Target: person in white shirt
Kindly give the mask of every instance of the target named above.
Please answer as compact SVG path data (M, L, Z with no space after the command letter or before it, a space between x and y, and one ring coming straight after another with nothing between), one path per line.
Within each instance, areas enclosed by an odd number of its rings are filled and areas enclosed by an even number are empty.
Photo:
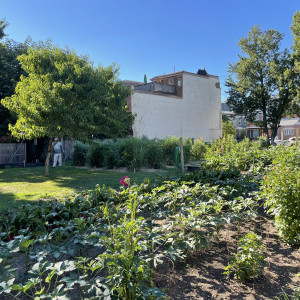
M60 141L58 141L56 145L54 146L53 153L54 151L53 168L55 168L57 164L58 161L59 166L62 166L62 151L63 153L62 145ZM54 143L53 141L52 146L57 140L57 138L55 138Z

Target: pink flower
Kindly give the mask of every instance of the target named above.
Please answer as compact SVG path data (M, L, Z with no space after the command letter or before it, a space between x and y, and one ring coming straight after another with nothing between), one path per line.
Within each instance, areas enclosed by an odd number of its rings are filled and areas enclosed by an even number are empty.
M124 176L121 180L120 182L123 186L124 187L128 186L129 184L130 186L130 178L128 176Z

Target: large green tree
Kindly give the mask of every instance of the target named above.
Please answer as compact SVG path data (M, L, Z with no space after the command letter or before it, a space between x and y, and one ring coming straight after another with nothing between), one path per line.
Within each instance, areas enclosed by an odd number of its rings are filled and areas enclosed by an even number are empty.
M109 137L117 137L126 132L133 121L133 116L128 112L125 99L130 93L130 89L117 80L118 68L114 65L107 67L94 67L87 57L78 55L68 48L62 49L54 45L49 41L45 43L40 42L28 49L27 54L20 55L18 59L27 75L22 75L15 89L15 94L1 101L4 106L17 115L17 122L9 127L14 137L30 139L44 137L49 137L48 151L45 166L45 175L49 177L49 165L50 155L56 143L52 144L55 137L59 139L64 136L71 137L78 140L87 141L89 136L100 134Z
M242 38L239 42L242 54L239 58L238 62L229 65L229 75L226 84L229 96L227 102L234 111L238 114L243 114L247 121L254 123L262 127L265 134L269 137L268 129L272 129L272 140L276 136L281 118L287 113L294 98L294 94L291 88L296 82L295 72L290 72L293 67L293 61L290 54L287 50L281 51L280 47L283 36L284 35L275 30L262 31L259 26L253 26L247 36ZM257 120L257 114L262 111L263 120Z
M0 100L6 97L13 95L16 86L22 74L25 74L24 70L22 70L20 62L16 58L27 51L27 46L26 41L24 44L15 42L11 40L8 40L3 43L0 43ZM0 104L0 136L6 136L8 132L8 125L9 123L13 124L16 120L14 115L9 112L7 108Z
M292 58L293 56L294 64L294 71L298 74L300 74L300 11L296 11L293 17L293 20L291 28L292 33L294 37L294 43L292 47L293 53ZM299 80L295 86L294 84L295 91L297 95L295 106L297 107L297 109L296 113L300 115L300 85Z
M6 40L0 42L0 100L13 94L17 83L20 78L21 74L24 74L19 61L17 60L17 56L21 54L26 53L28 41L24 43L18 43L11 40ZM0 103L0 137L7 135L8 131L8 124L16 122L14 116L4 107ZM0 40L5 36L4 30L7 25L8 24L0 19Z

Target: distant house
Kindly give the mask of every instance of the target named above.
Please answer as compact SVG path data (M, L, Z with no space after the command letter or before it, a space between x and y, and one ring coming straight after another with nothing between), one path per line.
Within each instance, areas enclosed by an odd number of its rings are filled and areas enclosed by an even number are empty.
M246 135L246 131L247 123L245 117L241 115L235 115L233 111L232 111L227 103L221 103L222 115L224 115L228 117L232 122L232 123L236 130L236 138L241 138L245 136Z
M263 136L263 128L249 122L247 122L244 116L236 115L234 113L230 108L227 103L222 103L222 114L228 116L233 122L233 124L239 135L244 129L246 132L246 136L251 140L257 139L261 136ZM277 132L277 136L281 139L281 135L283 132L283 140L287 140L291 137L296 136L296 131L299 130L300 135L300 118L295 116L294 118L282 118ZM258 110L256 117L256 121L263 121L263 116L262 112ZM269 136L271 136L271 131L269 128Z
M263 128L252 123L248 122L247 123L246 132L246 136L251 140L257 139L261 136L263 135ZM263 115L261 111L257 111L256 121L262 121L263 119ZM271 132L269 129L269 134L271 134Z
M300 135L300 118L298 117L296 118L287 119L289 118L283 118L280 123L280 126L277 133L278 137L281 138L283 132L283 140L286 140L290 138L291 137L296 136L297 129Z
M201 137L208 141L220 138L222 134L221 129L221 93L220 84L218 76L210 75L204 70L199 70L198 73L193 73L182 71L170 74L153 77L150 83L143 83L128 81L123 82L132 87L133 93L127 100L130 111L136 115L133 127L133 136L139 137L146 136L149 138L164 138L171 135L173 136L194 138L196 139Z

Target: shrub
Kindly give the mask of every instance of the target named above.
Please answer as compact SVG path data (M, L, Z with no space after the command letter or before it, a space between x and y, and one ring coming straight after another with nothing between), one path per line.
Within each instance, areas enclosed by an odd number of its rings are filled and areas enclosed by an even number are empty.
M91 147L90 148L87 157L88 164L92 167L103 167L104 165L105 152L107 151L105 145L101 144L97 145L95 145Z
M300 161L300 151L293 147L276 147L276 156L273 162L274 166L269 171L264 178L264 185L262 194L266 199L265 205L269 208L269 212L275 216L275 225L278 230L280 235L290 244L296 244L300 242Z
M271 163L271 159L273 154L272 150L268 148L266 150L263 146L263 140L255 141L251 141L247 138L238 143L232 136L227 136L223 138L215 141L210 144L206 149L205 159L207 160L207 166L211 168L228 169L232 167L235 167L241 170L249 170L257 172L262 170Z
M258 141L257 141L259 145L260 150L261 149L269 147L269 141L267 137L265 136L261 137L259 137Z
M84 166L86 162L87 155L89 147L89 146L80 142L76 141L73 147L74 151L72 155L72 165L77 166Z
M141 168L142 162L142 157L141 144L140 139L134 138L125 138L122 147L124 149L122 153L122 161L128 169L129 170L138 170Z
M205 142L203 138L201 138L196 140L195 139L193 146L192 144L191 153L192 155L195 159L200 160L204 159L206 151L206 147Z
M179 146L179 138L174 136L169 136L169 137L165 139L163 143L163 147L164 155L166 162L167 165L174 165L174 157L175 151L177 146Z
M109 140L107 141L106 142L106 148L104 160L104 166L109 169L112 169L117 167L122 166L121 152L121 148L122 140L118 140L114 141L113 140Z
M167 165L174 165L174 160L176 147L180 147L180 138L174 136L170 136L164 140L162 145L165 159ZM192 140L193 139L187 138L183 140L183 144L185 156L185 161L188 162L191 156Z
M251 278L257 277L261 275L263 270L264 262L264 257L263 252L265 248L260 240L262 238L254 233L250 232L238 241L238 251L230 261L230 264L226 268L224 274L227 274L229 276L232 274L243 282Z
M232 136L236 135L236 130L233 124L232 125L232 121L228 120L229 121L222 121L222 134L223 136L228 135L232 135Z
M185 162L188 162L190 159L192 154L191 153L193 142L191 138L186 138L183 140L183 144L185 156Z
M142 139L143 145L143 159L144 165L148 167L157 169L161 168L164 164L164 155L161 141L156 139L149 140L147 139Z

